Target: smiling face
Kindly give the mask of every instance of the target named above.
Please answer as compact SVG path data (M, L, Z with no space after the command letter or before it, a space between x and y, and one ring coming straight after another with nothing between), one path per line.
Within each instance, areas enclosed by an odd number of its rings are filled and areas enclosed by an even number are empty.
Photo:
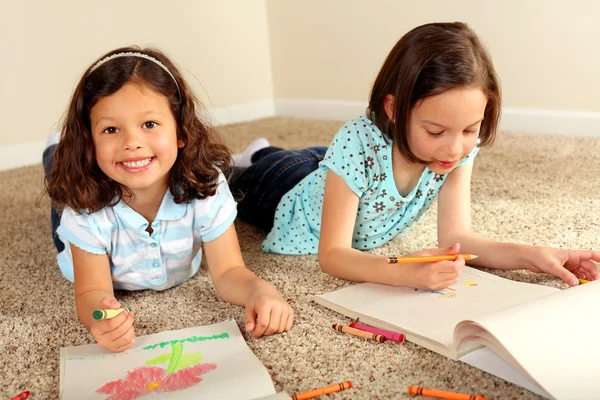
M409 113L408 144L415 156L429 163L427 167L437 174L446 174L452 171L460 160L467 156L473 149L477 142L487 102L487 97L483 90L479 88L468 87L452 89L435 96L428 97L414 106Z
M167 98L140 84L128 83L112 95L101 98L92 108L90 112L91 130L95 148L95 157L99 167L108 177L131 190L134 195L149 192L165 192L168 185L168 175L177 158L178 148L184 148L184 143L177 139L177 125L169 105Z

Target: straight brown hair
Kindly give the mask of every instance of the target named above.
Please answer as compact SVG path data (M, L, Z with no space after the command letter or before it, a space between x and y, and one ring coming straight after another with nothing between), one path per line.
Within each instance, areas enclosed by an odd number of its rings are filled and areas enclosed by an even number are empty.
M411 110L420 101L430 96L438 95L453 88L476 87L483 89L488 98L479 135L480 146L492 144L495 138L501 110L501 91L498 78L489 54L474 32L465 23L455 22L453 23L430 23L415 28L404 35L393 48L384 63L375 81L371 92L367 114L377 126L395 145L403 157L410 162L424 162L416 157L408 146L408 117ZM395 97L395 123L388 118L384 108L384 100L389 93Z

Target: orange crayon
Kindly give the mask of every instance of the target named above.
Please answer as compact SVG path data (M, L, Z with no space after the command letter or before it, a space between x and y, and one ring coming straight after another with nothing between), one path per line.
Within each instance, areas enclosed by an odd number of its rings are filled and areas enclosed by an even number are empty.
M351 381L345 381L341 383L335 384L305 392L297 394L291 396L291 400L306 400L314 398L323 395L337 392L348 389L352 387Z
M14 397L10 400L24 400L28 398L30 394L30 391L25 391Z
M400 257L394 256L386 258L386 263L390 264L405 263L412 263L410 262L419 263L429 262L450 261L455 261L459 255L443 255L441 256L412 256ZM465 260L471 260L477 258L478 256L470 254L459 254Z
M336 330L348 334L364 338L373 340L377 342L382 343L386 341L385 337L379 334L372 333L353 328L338 324L333 324L332 327Z
M488 400L481 396L476 395L472 395L466 394L435 389L415 386L409 386L408 390L411 395L416 395L436 398L448 400Z

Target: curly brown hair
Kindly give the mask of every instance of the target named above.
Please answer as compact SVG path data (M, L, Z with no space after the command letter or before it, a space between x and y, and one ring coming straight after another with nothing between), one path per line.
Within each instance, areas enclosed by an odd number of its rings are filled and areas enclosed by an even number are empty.
M61 132L60 140L56 149L54 162L46 184L46 191L53 202L54 207L61 209L67 206L78 212L84 211L92 213L105 207L117 204L123 197L131 194L129 190L107 176L99 167L95 159L95 149L90 126L90 110L102 98L115 93L127 83L141 84L166 97L177 125L177 138L183 141L185 146L179 149L177 158L168 176L168 186L178 204L215 195L219 172L215 166L225 171L229 168L231 153L215 130L201 120L198 114L201 105L175 66L166 55L155 49L132 46L116 49L102 56L85 71L73 94ZM111 59L94 68L97 62L115 54L128 52L142 53L160 61L169 71L173 77L157 63L140 57L128 56Z
M476 34L465 23L455 22L453 23L432 23L419 26L406 33L390 52L375 81L371 92L367 114L378 127L394 144L407 161L425 163L414 155L408 144L408 116L411 109L420 101L430 96L438 95L450 89L464 87L481 87L487 95L487 102L479 134L480 146L488 145L494 142L501 111L501 91L499 81L490 56ZM390 120L384 109L384 100L389 93L395 97L394 115L398 116L396 124Z

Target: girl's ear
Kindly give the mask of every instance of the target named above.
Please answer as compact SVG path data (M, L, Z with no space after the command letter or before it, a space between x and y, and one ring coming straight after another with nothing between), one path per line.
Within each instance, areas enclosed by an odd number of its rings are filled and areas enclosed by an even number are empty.
M390 121L395 122L395 98L393 95L389 94L385 97L384 101L383 106L384 104L384 109Z
M183 140L179 139L177 141L177 147L180 148L184 148L185 146L185 142Z

